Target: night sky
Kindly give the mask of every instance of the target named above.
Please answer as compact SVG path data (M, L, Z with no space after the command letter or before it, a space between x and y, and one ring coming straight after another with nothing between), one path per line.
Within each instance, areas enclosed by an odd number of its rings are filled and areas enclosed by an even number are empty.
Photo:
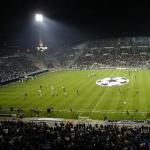
M33 14L36 12L40 12L44 14L46 18L50 19L57 23L58 28L53 28L49 23L49 28L53 31L49 31L46 33L52 36L46 36L48 42L57 44L70 43L77 41L82 41L94 38L112 37L129 36L150 36L150 11L149 4L143 1L139 2L124 1L120 0L120 1L101 0L97 1L91 0L92 1L82 0L47 0L40 0L42 1L34 0L7 0L1 1L0 10L1 23L0 34L0 38L1 40L5 38L10 39L19 39L21 43L26 43L30 45L37 40L36 35L35 29L35 25L33 25Z

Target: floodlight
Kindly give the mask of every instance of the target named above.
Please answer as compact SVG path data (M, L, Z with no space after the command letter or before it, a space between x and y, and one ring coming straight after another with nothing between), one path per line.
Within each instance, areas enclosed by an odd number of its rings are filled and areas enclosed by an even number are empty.
M43 22L43 15L41 14L35 14L35 20L38 22Z

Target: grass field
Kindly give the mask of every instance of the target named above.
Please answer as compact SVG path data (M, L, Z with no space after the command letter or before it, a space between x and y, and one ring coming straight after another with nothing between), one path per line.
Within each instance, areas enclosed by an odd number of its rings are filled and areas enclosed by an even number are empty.
M0 97L1 113L10 113L10 107L15 108L13 113L17 113L16 108L23 108L25 116L30 116L34 114L30 110L35 108L39 108L40 112L40 116L50 117L73 118L77 116L89 117L93 119L103 119L105 116L108 119L123 119L134 120L149 119L148 113L150 112L150 70L145 70L131 71L131 73L127 70L85 70L80 71L67 71L51 72L37 77L32 80L28 80L27 83L17 83L4 87L0 89ZM129 83L121 86L103 87L96 85L96 80L101 79L107 77L115 77L118 76L125 77L129 79ZM46 112L48 107L54 106L54 111L49 114ZM39 89L42 84L42 92L43 96L40 96ZM65 89L67 96L65 96L62 87L63 85ZM58 94L53 96L52 89L54 86L54 92ZM93 73L97 76L87 77ZM79 90L79 94L77 94L77 89ZM27 93L26 99L25 97L25 93ZM123 102L126 101L126 104Z

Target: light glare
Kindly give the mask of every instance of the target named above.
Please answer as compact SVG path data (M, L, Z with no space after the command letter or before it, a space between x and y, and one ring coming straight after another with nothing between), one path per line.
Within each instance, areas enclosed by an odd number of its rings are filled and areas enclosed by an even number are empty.
M35 14L35 18L37 22L43 22L43 15L41 14Z

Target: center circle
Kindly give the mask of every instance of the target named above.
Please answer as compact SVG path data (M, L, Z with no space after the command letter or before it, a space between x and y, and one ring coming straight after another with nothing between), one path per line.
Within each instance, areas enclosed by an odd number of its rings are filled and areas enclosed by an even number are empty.
M96 84L100 86L104 86L107 87L105 86L109 87L114 86L118 86L126 84L129 82L129 79L125 77L105 77L107 78L100 79L96 81Z

